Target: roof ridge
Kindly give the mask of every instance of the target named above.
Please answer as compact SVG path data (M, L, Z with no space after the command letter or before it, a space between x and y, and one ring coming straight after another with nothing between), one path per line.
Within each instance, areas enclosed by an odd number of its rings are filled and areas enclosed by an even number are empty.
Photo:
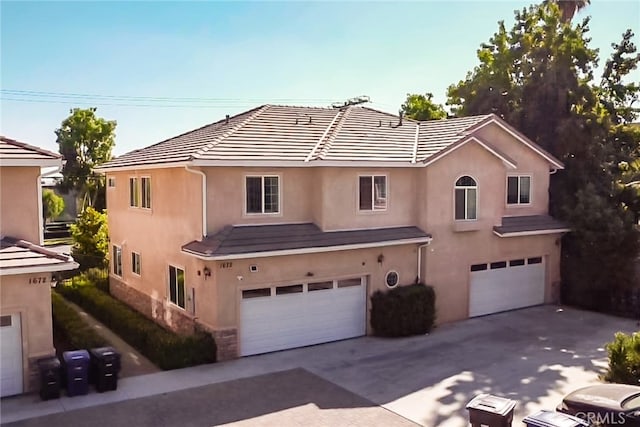
M336 121L341 115L341 110L337 109L335 116L327 127L324 132L305 159L304 162L309 162L314 156L314 155L325 139L328 135L331 129Z
M31 150L35 151L41 154L53 157L57 159L62 158L62 154L55 153L45 149L35 146L6 137L7 136L0 135L0 140L12 145Z
M343 126L347 118L353 109L353 107L347 107L346 110L339 109L339 114L342 113L340 117L333 125L333 131L329 130L329 134L318 156L319 160L326 156L331 147L333 142Z
M212 148L226 138L237 131L251 121L263 113L263 112L272 107L273 106L269 104L265 104L253 110L254 111L250 110L246 113L250 113L248 117L232 127L221 135L217 137L212 141L208 143L203 147L197 150L195 153L191 155L191 158L195 158L198 157ZM240 116L237 115L233 117ZM227 120L226 118L223 120Z

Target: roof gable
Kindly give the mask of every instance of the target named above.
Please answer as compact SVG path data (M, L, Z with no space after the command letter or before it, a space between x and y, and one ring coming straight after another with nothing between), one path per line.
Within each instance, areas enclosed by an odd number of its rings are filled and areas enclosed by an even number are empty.
M0 136L0 165L5 166L57 166L61 165L62 156L44 149L27 144L4 136Z

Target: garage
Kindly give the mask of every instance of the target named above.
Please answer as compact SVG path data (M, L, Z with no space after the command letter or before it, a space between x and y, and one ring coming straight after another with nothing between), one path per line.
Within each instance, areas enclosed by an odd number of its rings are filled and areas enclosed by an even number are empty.
M0 363L0 397L15 395L23 393L23 379L22 346L21 321L20 314L0 315L0 359L3 363Z
M543 257L520 258L472 265L470 271L469 317L473 317L537 305L544 304L545 276L545 269Z
M313 282L280 286L272 286L255 289L243 290L241 295L240 354L245 356L323 343L361 336L366 334L366 281L364 277Z

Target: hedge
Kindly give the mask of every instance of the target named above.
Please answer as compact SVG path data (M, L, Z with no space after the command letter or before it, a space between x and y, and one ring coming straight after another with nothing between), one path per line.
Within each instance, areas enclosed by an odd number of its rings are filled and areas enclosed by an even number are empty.
M401 286L385 291L376 291L371 298L371 324L375 335L389 337L397 337L422 334L428 333L433 328L435 320L435 292L432 287L420 284Z
M608 360L609 364L608 369L604 377L606 381L625 384L640 385L640 332L636 332L629 335L619 332L615 334L614 340L606 345L606 349L608 353Z
M52 314L53 322L57 330L63 334L67 342L73 347L69 350L89 349L111 345L87 324L77 312L66 303L62 297L54 292L52 292Z
M82 307L97 319L131 345L137 349L158 367L165 370L174 369L208 363L215 362L216 348L215 341L211 335L203 331L198 331L192 335L178 335L164 328L128 306L104 292L89 284L79 279L72 281L72 285L57 287L58 291L67 298Z

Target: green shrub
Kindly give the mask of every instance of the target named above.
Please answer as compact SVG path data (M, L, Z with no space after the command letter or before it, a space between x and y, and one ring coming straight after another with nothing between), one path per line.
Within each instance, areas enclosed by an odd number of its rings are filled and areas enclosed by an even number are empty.
M81 306L96 318L137 349L161 369L174 369L206 363L215 362L216 346L213 337L204 331L198 331L192 335L182 336L167 330L130 307L93 286L89 285L86 276L80 277L70 285L59 287L59 292L72 301Z
M52 318L57 330L63 334L67 342L71 345L73 350L84 349L88 349L110 345L110 344L89 326L76 311L67 304L60 295L52 291Z
M401 286L385 291L376 291L371 298L371 324L376 336L395 337L424 334L432 330L435 320L435 293L433 287L420 284Z
M636 332L630 335L619 332L615 334L614 340L606 345L606 349L608 353L609 364L608 369L605 375L605 380L612 382L636 385L640 385L640 332Z

